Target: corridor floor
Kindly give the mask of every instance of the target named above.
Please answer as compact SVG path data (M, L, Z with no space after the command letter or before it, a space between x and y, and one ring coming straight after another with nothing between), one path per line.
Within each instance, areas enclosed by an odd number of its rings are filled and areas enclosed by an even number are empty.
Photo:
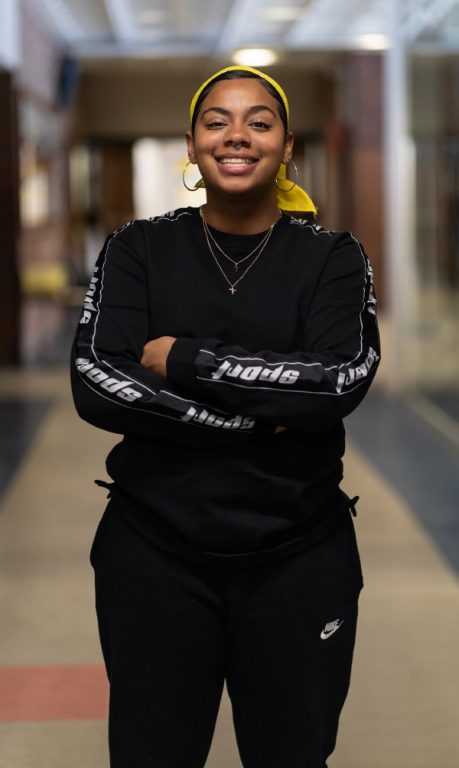
M59 370L0 373L0 401L9 417L3 420L1 443L9 449L2 454L3 490L0 503L0 768L107 768L106 729L106 685L96 628L88 550L105 501L104 492L93 484L94 478L103 478L104 457L117 437L98 431L77 419L71 403L66 371ZM364 445L365 424L351 424L344 490L360 496L356 525L365 577L352 686L342 719L337 750L329 762L330 768L452 768L459 765L459 574L448 552L459 552L458 518L451 524L444 549L440 538L417 511L418 500L378 466L377 455ZM240 764L232 728L230 704L225 693L207 768L237 768ZM424 476L417 495L426 499L435 483L435 471ZM404 481L404 457L394 444L392 460ZM459 463L457 449L448 446L453 468ZM440 503L437 514L444 517L451 513ZM375 433L367 427L367 440L375 442Z

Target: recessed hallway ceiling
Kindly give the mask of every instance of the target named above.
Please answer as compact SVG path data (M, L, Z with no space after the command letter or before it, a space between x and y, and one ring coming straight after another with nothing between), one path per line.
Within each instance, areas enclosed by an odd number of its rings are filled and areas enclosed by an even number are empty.
M280 52L289 50L365 48L385 45L381 37L389 34L388 23L389 9L393 0L27 0L29 5L38 11L56 36L82 58L145 56L207 56L228 57L236 49L248 47L270 47ZM459 49L459 0L399 0L403 20L402 29L407 39L413 44L440 49Z

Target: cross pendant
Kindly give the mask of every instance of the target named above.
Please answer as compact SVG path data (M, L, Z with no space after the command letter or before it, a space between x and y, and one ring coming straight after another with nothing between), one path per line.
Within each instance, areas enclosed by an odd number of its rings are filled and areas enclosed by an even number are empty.
M233 296L236 292L236 288L235 290L234 286L230 286L229 289L229 290Z

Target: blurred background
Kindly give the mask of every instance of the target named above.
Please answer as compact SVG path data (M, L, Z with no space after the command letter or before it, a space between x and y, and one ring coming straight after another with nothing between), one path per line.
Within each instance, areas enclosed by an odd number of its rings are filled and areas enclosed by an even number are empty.
M424 639L417 656L401 637L393 638L394 657L375 671L373 656L378 623L375 612L361 635L374 665L362 672L354 712L369 717L369 741L379 749L359 757L355 728L342 748L340 768L443 767L459 764L458 707L455 695L459 681L457 653L431 632L436 625L457 638L459 551L459 1L453 0L109 0L0 0L0 516L5 624L0 639L0 679L7 693L0 725L8 747L0 766L103 766L106 759L100 727L85 730L86 753L76 730L57 737L54 723L73 720L50 704L66 684L55 670L79 666L92 700L103 685L93 615L87 616L91 595L84 557L102 503L90 486L113 439L77 422L70 405L66 370L70 344L92 267L107 234L134 217L150 217L183 205L200 205L203 193L188 193L182 186L189 101L198 85L217 69L238 62L264 69L283 84L290 100L299 179L319 207L319 222L327 228L352 230L363 243L374 267L384 354L377 384L363 407L348 420L351 478L366 476L368 501L378 495L378 514L362 525L370 581L379 597L378 609L392 627L399 622L423 627ZM409 703L397 714L405 729L383 719L381 712L394 711L393 690L407 672L405 695L413 697L413 680L424 679L424 704ZM215 767L238 765L223 729ZM31 669L42 669L34 681L38 704L28 712L24 707ZM74 607L74 625L62 616L69 599ZM405 753L390 747L409 732ZM384 707L376 692L391 680ZM84 707L73 719L93 721ZM451 726L444 724L449 690ZM431 730L437 721L444 725L433 740ZM389 644L380 640L383 657Z

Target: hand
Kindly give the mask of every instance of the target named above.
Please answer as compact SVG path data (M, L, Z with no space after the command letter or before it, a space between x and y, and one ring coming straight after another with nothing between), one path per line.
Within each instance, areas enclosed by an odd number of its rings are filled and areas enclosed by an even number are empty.
M176 340L176 337L167 336L163 336L156 339L151 340L143 347L143 355L140 362L144 366L156 374L166 378L167 375L166 370L167 359L172 346Z
M287 430L289 428L283 427L285 426L278 425L275 430L275 434L282 432Z

